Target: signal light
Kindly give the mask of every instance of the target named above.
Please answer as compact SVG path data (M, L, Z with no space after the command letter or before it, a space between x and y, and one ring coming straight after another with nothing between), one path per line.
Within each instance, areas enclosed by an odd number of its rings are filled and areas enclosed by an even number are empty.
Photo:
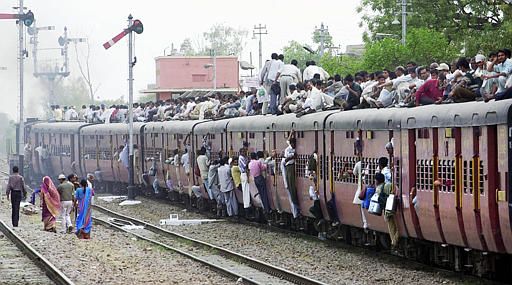
M25 14L21 16L23 17L21 17L25 26L31 26L34 21L34 15L32 11L30 10Z
M138 34L141 34L143 31L143 25L141 21L137 19L138 20L134 20L133 24L129 27L129 30L133 31Z

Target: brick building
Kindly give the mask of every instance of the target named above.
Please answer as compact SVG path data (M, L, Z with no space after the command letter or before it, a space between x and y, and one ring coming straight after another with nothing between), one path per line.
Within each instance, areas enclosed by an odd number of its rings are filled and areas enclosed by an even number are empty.
M175 98L184 93L197 92L207 93L213 89L213 68L209 65L213 65L213 58L209 56L160 56L155 58L156 68L156 84L155 88L150 88L146 90L142 90L141 93L156 93L156 100L165 100L169 98ZM239 85L239 65L238 58L234 56L218 56L216 59L216 82L217 90L224 93L237 93Z

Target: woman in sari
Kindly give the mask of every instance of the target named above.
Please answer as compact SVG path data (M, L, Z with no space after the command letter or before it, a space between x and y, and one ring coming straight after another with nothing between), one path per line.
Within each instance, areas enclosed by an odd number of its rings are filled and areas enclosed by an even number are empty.
M81 187L76 190L75 196L77 203L78 216L76 220L76 234L79 239L90 239L91 225L91 205L92 189L89 187L87 187L87 182L84 178L80 182Z
M43 179L43 183L41 186L40 197L40 201L42 209L42 220L44 224L44 230L47 231L56 232L56 218L59 214L60 210L60 195L50 177L46 176Z

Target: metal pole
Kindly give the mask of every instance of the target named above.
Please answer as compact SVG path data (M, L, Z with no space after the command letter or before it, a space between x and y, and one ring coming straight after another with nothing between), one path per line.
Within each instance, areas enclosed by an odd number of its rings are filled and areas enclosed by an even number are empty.
M69 66L68 49L68 44L69 44L67 32L67 27L64 27L64 38L65 42L64 49L64 58L65 56L64 69L65 69L64 72L67 73L69 72Z
M19 8L20 20L18 21L19 27L19 88L20 94L19 119L20 123L19 124L19 149L18 153L19 157L19 169L21 174L23 175L24 169L24 116L23 111L24 107L23 100L23 75L24 71L23 67L24 59L23 34L23 27L24 23L21 19L21 15L23 15L23 0L19 0Z
M407 10L406 12L407 4L407 0L402 0L402 44L405 44L406 42L406 18Z
M259 23L257 27L255 24L253 32L253 38L256 34L259 35L259 70L261 73L262 65L262 35L267 35L266 26L267 25L263 26L260 24ZM256 31L257 29L257 33ZM263 31L264 30L266 31Z
M322 22L321 24L320 30L321 44L320 57L323 58L324 54L325 45L324 30L324 26Z
M128 199L132 201L135 197L134 174L134 167L133 134L133 67L132 58L133 38L133 34L130 30L129 35L129 80L128 78L129 84L129 137L129 161L130 165L128 169L129 171L129 176ZM128 17L128 27L132 27L131 26L133 22L133 18L131 14Z
M217 89L216 66L216 53L215 49L212 49L213 57L213 89L215 90Z
M259 69L261 72L262 66L262 34L260 31L259 36ZM261 27L261 24L260 25Z

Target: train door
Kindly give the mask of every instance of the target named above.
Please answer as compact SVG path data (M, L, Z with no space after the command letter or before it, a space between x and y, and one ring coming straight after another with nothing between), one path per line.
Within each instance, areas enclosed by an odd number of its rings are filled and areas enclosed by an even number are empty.
M500 225L505 249L508 254L512 254L512 176L512 110L509 110L508 117L508 125L503 124L497 126L498 138L497 137L498 155L498 169L500 181L497 188L498 190L496 194L500 219Z
M481 146L479 150L482 158L474 159L477 167L473 175L474 184L480 192L480 201L475 201L476 205L481 209L479 213L481 216L483 237L489 250L503 253L512 251L512 235L506 202L505 184L507 181L501 177L507 175L507 147L511 146L507 143L507 130L505 125L487 125L480 128L474 130L481 135Z

